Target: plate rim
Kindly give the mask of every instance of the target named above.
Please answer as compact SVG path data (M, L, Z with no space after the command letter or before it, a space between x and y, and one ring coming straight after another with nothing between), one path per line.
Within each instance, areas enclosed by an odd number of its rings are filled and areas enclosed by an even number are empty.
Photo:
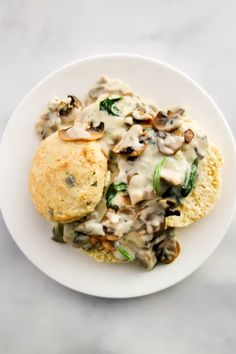
M181 70L170 64L163 61L142 55L130 53L105 53L103 54L93 55L74 60L52 71L32 87L20 101L12 113L2 133L0 145L0 154L3 149L3 142L8 131L10 124L18 110L25 102L31 94L38 89L41 85L61 71L78 64L91 61L95 61L102 58L107 59L115 57L118 58L136 59L162 66L178 74L186 79L204 95L218 113L224 124L231 141L235 157L236 155L236 145L234 137L228 122L221 110L211 96L193 79L186 74ZM177 279L173 279L167 286L165 285L156 290L142 290L137 293L117 295L115 296L111 296L100 291L99 294L94 291L79 290L65 280L62 281L57 279L55 275L51 273L50 269L46 271L41 266L38 261L32 260L31 255L27 253L14 237L14 232L11 232L11 227L5 217L4 204L0 197L0 207L3 219L7 229L16 244L22 252L31 262L37 268L46 275L48 276L54 281L75 291L85 294L98 297L118 299L133 298L149 295L159 292L172 286L187 278L189 276L204 264L207 259L213 254L225 236L232 222L236 208L236 199L234 200L234 204L231 213L224 231L220 239L216 242L207 256L201 264L194 267L188 274L180 275Z

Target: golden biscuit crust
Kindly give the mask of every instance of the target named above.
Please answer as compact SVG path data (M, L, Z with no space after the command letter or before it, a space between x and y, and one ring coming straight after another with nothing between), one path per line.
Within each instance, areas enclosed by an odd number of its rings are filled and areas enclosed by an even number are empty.
M107 168L107 160L102 151L98 142L64 142L58 136L58 131L41 142L33 162L30 174L29 184L33 202L38 212L50 221L56 221L65 223L80 219L95 209L102 196Z

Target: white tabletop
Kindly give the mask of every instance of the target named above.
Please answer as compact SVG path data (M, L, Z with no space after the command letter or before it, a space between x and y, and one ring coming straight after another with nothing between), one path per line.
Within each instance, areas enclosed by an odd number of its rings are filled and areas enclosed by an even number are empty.
M222 244L203 266L190 277L174 287L153 295L130 300L108 300L79 294L56 283L43 274L25 258L12 239L1 217L0 222L0 354L78 354L163 353L190 354L236 354L236 237L236 222L235 218ZM236 79L236 40L235 1L211 0L187 1L155 0L83 1L37 0L5 1L0 1L0 84L1 90L0 135L3 130L13 110L30 88L54 69L75 59L94 54L113 52L131 52L153 57L174 65L198 81L212 96L223 110L235 136L236 132L235 107Z

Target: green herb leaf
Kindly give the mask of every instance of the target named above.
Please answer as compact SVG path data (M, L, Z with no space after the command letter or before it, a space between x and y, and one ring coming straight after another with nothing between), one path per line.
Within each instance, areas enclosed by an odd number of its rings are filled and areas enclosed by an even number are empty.
M194 187L196 183L196 179L198 166L198 158L196 158L193 162L191 166L191 167L190 171L187 172L184 183L183 187L181 189L181 193L183 197L187 197L188 195Z
M153 178L153 186L154 190L158 193L160 192L160 176L161 168L162 168L164 164L167 159L167 157L165 157L156 165Z
M116 183L111 183L108 188L107 191L106 195L106 199L107 203L106 204L108 208L113 208L111 209L117 210L119 209L117 205L112 204L112 201L118 192L125 192L127 189L127 184L123 182L122 182L115 184Z
M115 102L119 101L124 98L121 96L113 99L111 99L107 98L100 102L100 109L101 111L105 111L109 114L115 116L119 116L120 112L118 108L115 106L114 105Z
M53 240L60 243L65 243L64 239L63 238L64 229L64 225L60 223L58 223L53 227L52 234L53 232L52 240Z
M135 257L128 252L127 249L126 249L122 247L118 247L117 249L121 254L121 255L125 257L126 259L127 260L131 262L135 260Z

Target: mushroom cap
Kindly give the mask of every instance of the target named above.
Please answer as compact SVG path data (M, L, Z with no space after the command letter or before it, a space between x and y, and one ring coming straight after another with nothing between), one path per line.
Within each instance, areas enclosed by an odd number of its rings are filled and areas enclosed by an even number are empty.
M67 129L62 129L58 131L59 138L64 141L93 141L101 139L104 134L104 124L102 121L98 126L94 127L91 122L86 126L87 125L83 125L79 122L75 122L77 123L72 127L66 128Z
M156 116L153 120L153 124L155 128L161 131L171 132L180 128L182 124L182 119L177 114L169 115L162 111L159 111Z

